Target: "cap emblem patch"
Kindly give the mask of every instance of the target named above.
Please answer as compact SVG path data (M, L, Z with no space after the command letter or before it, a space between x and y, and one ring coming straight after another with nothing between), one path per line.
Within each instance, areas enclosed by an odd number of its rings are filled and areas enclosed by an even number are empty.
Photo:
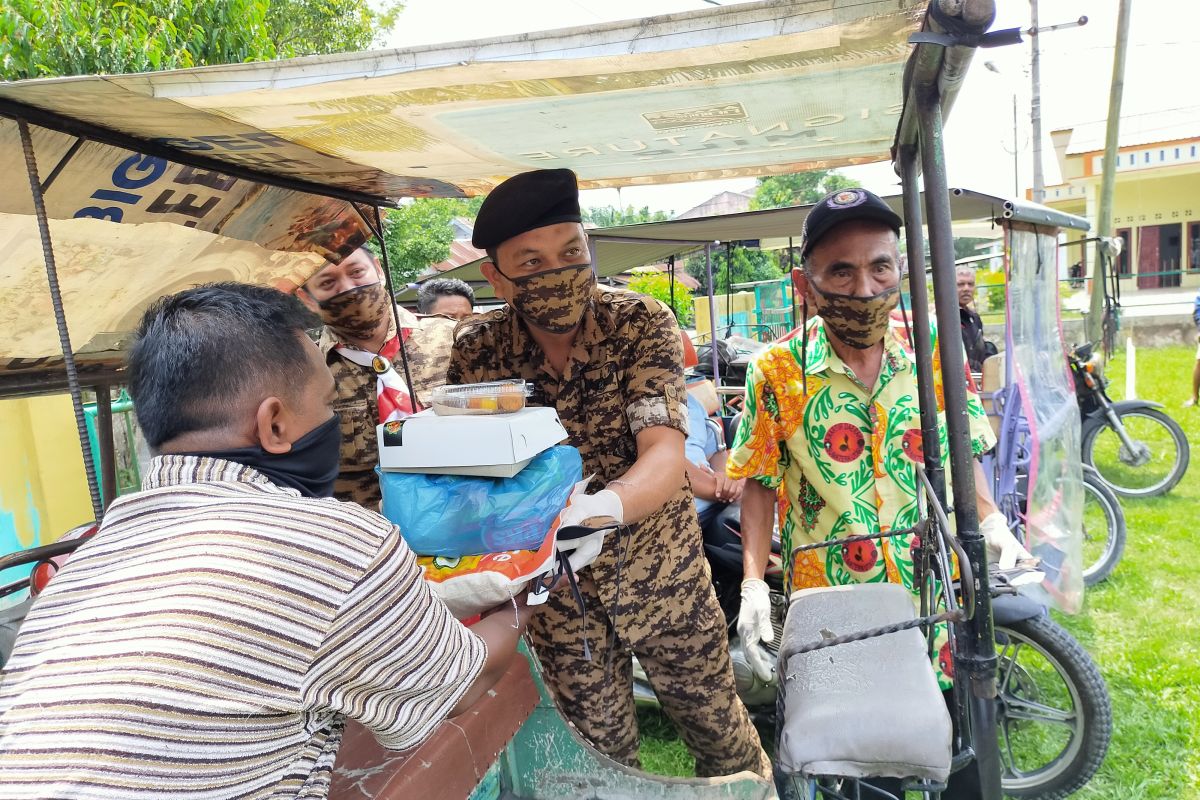
M861 204L867 199L867 195L863 192L858 190L846 190L838 192L830 197L827 202L828 207L833 208L850 208Z

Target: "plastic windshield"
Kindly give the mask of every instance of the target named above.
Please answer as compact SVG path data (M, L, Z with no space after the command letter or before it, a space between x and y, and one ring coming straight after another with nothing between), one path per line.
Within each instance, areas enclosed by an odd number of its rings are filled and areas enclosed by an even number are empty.
M1013 378L1019 388L1022 422L1018 450L1027 470L1025 521L1026 547L1042 561L1047 580L1030 591L1038 599L1068 613L1076 613L1082 606L1083 591L1082 562L1082 472L1080 460L1080 417L1061 335L1058 287L1057 229L1013 225L1009 231L1008 294L1009 351Z

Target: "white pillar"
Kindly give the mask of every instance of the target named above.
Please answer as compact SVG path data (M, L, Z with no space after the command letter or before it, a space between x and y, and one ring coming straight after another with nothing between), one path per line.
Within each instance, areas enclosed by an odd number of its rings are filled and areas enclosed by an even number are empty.
M1126 370L1125 393L1125 399L1131 400L1136 398L1136 350L1131 332L1126 341Z

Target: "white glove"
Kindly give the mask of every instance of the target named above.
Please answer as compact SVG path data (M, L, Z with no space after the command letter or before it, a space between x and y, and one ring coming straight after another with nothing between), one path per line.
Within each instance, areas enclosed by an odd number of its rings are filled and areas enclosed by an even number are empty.
M761 646L760 642L772 643L774 636L771 618L769 587L763 580L747 579L741 583L741 602L737 626L738 633L748 662L753 672L760 680L767 682L771 680L775 671L774 660L768 652Z
M573 526L596 527L611 527L610 521L618 525L623 524L623 505L619 496L611 490L605 489L593 494L579 494L571 497L569 503L560 516L560 528ZM600 524L584 525L593 520Z
M1016 538L1010 530L1006 516L1000 512L993 512L980 521L980 531L988 548L990 559L995 562L1000 570L1013 570L1020 560L1037 561L1034 557ZM1010 582L1012 586L1041 583L1045 576L1041 571L1034 570L1014 577Z
M576 573L596 560L603 548L603 543L607 530L601 530L580 538L568 541L561 541L557 543L558 550L565 554L573 572Z

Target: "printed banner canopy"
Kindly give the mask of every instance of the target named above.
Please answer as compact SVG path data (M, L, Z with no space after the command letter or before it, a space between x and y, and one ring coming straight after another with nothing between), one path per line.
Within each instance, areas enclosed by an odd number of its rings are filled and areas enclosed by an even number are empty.
M143 309L158 296L197 283L224 278L292 287L370 237L374 209L412 197L478 195L518 171L569 166L585 188L662 183L822 169L887 159L902 106L901 81L910 35L923 20L924 0L870 0L853 3L770 1L621 23L419 48L132 75L79 77L0 84L0 163L11 189L0 196L0 326L0 370L36 367L59 352L17 122L28 120L48 212L74 350L111 358Z

